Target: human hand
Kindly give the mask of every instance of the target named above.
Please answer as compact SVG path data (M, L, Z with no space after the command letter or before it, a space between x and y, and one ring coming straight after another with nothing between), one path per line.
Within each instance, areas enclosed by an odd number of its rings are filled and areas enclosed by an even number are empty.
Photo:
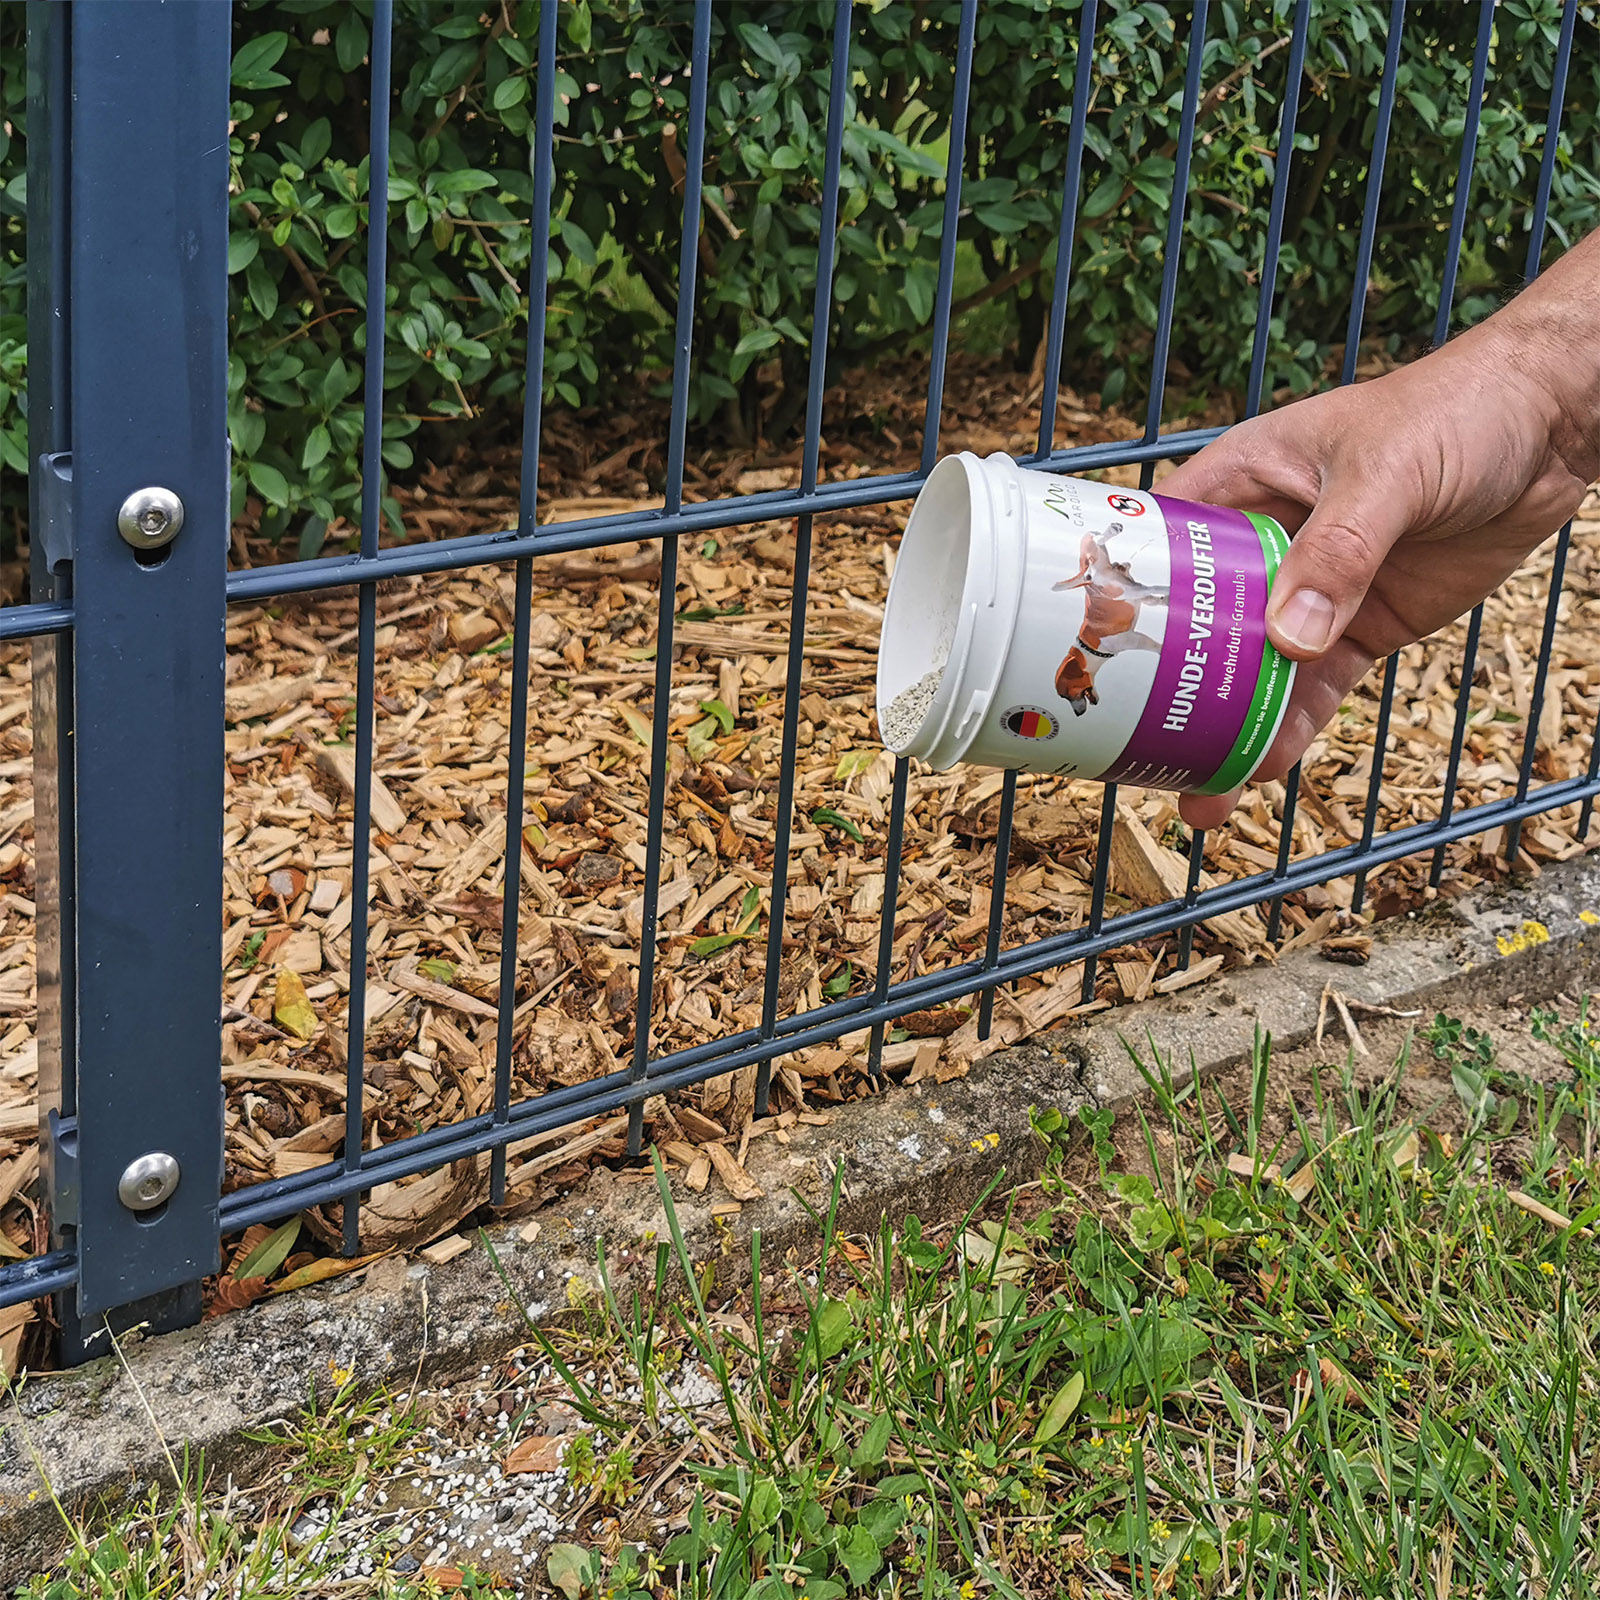
M1267 628L1276 646L1301 663L1282 725L1257 777L1283 778L1375 661L1457 619L1499 586L1542 541L1573 515L1600 469L1600 240L1599 233L1575 249L1500 313L1415 363L1366 383L1320 394L1239 424L1157 485L1162 494L1273 515L1294 537L1274 585ZM1191 827L1210 828L1224 821L1238 797L1183 796L1179 808Z

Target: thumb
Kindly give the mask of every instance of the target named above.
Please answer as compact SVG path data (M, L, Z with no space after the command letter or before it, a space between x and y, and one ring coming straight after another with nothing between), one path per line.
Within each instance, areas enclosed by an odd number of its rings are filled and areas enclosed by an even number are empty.
M1298 660L1314 659L1325 653L1350 624L1393 545L1408 530L1409 518L1395 496L1366 483L1331 477L1309 517L1293 538L1273 584L1267 619L1269 634L1280 650Z

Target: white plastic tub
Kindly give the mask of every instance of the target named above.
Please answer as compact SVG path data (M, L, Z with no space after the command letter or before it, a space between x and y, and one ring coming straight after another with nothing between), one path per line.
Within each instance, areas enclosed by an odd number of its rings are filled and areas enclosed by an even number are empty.
M1021 470L1004 454L981 458L966 452L939 461L913 507L891 580L880 647L877 694L880 729L887 748L942 770L961 762L1200 793L1223 793L1246 781L1265 756L1284 714L1295 666L1267 640L1264 610L1288 538L1273 519L1070 477Z

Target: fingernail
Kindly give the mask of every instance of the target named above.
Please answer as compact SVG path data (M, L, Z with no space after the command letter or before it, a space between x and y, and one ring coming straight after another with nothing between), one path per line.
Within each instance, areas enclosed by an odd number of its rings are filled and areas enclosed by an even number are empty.
M1298 589L1289 594L1271 613L1281 635L1294 646L1309 653L1319 653L1327 648L1331 640L1335 618L1335 607L1328 597L1313 589Z

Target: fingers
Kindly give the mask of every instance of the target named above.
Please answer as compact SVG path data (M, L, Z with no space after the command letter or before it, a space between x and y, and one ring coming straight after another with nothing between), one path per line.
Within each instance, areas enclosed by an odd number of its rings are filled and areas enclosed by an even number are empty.
M1411 525L1411 511L1404 498L1350 469L1329 473L1322 495L1293 540L1274 581L1267 619L1269 636L1282 652L1302 662L1318 658L1339 639L1360 607L1392 547Z
M1340 640L1320 659L1300 665L1281 726L1253 781L1283 779L1338 710L1345 699L1371 668L1374 660L1349 641ZM1180 817L1191 828L1210 829L1223 825L1237 803L1240 791L1221 796L1183 795L1179 802Z
M1247 450L1234 429L1196 454L1182 462L1156 486L1158 494L1205 503L1242 506L1257 510L1254 502L1260 493L1260 486L1246 466Z
M1242 790L1236 789L1227 794L1219 796L1195 795L1182 795L1179 799L1179 814L1184 823L1195 830L1209 830L1221 826L1227 819L1238 802Z

